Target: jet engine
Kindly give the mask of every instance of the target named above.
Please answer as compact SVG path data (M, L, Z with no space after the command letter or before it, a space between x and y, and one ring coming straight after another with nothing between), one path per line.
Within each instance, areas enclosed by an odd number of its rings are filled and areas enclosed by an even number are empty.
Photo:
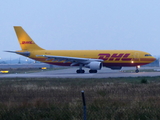
M92 70L100 70L102 68L103 64L100 62L93 61L95 62L91 62L84 67L86 67L91 69Z

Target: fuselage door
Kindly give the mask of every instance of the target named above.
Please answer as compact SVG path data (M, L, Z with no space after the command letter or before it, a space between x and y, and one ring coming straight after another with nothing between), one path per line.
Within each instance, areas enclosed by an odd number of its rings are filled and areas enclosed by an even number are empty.
M139 61L139 52L135 52L133 56L133 61Z

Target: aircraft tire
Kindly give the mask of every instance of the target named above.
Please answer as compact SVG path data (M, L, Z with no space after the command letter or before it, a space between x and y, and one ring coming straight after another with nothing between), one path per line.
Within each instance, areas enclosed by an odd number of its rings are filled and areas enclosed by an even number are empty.
M78 70L75 72L80 73L85 73L85 70Z
M89 73L97 73L97 70L89 70Z
M137 69L134 71L137 73L140 71Z

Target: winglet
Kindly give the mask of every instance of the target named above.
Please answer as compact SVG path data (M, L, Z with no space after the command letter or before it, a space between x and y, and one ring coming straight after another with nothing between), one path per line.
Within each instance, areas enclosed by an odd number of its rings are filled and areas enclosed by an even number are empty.
M36 44L24 30L21 26L14 26L15 31L20 45L22 50L45 50L43 49Z

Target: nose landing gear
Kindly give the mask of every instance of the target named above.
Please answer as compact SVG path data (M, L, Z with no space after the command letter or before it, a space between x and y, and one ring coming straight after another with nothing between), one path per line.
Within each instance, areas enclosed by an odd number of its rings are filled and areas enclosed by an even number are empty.
M138 67L139 69L140 67L141 66L136 66L136 68L135 72L138 73L139 71Z

